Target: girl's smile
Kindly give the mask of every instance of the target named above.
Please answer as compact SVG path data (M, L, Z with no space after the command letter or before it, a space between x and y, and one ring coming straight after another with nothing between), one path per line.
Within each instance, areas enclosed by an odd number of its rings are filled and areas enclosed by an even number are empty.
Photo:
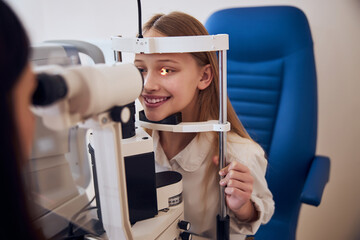
M171 97L165 97L149 95L142 95L143 101L146 107L151 108L155 108L165 103Z

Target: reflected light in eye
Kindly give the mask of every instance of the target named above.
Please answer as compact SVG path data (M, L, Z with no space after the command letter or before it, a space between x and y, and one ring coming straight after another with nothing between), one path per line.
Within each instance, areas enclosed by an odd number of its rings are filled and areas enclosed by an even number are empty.
M160 73L163 77L164 76L168 73L168 70L164 68L163 67L160 71Z

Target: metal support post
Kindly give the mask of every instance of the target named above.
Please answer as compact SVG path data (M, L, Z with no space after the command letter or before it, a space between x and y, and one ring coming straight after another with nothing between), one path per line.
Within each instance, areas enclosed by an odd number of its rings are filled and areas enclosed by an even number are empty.
M219 51L219 92L220 96L219 97L219 124L223 124L227 123L227 79L226 50L221 50L223 51ZM224 188L222 185L220 188L220 213L217 217L217 240L229 240L229 225L230 221L229 217L227 213L227 208L225 200L225 195ZM221 169L226 166L226 132L219 132L219 168Z

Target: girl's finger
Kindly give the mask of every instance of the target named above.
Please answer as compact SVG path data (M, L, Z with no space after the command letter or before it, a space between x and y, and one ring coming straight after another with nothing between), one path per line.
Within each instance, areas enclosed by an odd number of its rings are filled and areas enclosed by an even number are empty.
M219 173L220 176L224 176L228 174L228 171L230 164L220 170Z
M219 158L216 154L215 156L213 156L212 160L215 165L218 166L219 164Z
M249 168L247 166L236 161L231 162L228 166L229 166L228 170L230 171L231 170L237 170L237 171L245 173L250 172Z
M227 175L230 170L234 170L245 173L250 172L249 168L246 166L236 161L233 161L224 168L219 171L219 174L222 176Z
M238 189L244 192L252 193L253 187L252 189L252 184L250 184L234 180L230 179L227 184L227 187L230 187Z
M225 188L225 192L228 196L229 197L245 200L247 200L251 198L251 193L242 191L236 188L232 188L228 187L230 188Z
M242 182L242 183L253 184L254 179L250 173L244 173L233 170L230 170L226 176L220 181L220 185L224 186L227 185L230 180Z

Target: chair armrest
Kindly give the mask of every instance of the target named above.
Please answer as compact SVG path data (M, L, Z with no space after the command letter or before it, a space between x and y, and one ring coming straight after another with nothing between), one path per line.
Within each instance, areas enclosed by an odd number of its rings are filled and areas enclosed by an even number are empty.
M324 188L329 179L330 165L330 159L325 156L315 156L310 167L306 181L300 198L301 202L312 205L317 206L320 204Z

